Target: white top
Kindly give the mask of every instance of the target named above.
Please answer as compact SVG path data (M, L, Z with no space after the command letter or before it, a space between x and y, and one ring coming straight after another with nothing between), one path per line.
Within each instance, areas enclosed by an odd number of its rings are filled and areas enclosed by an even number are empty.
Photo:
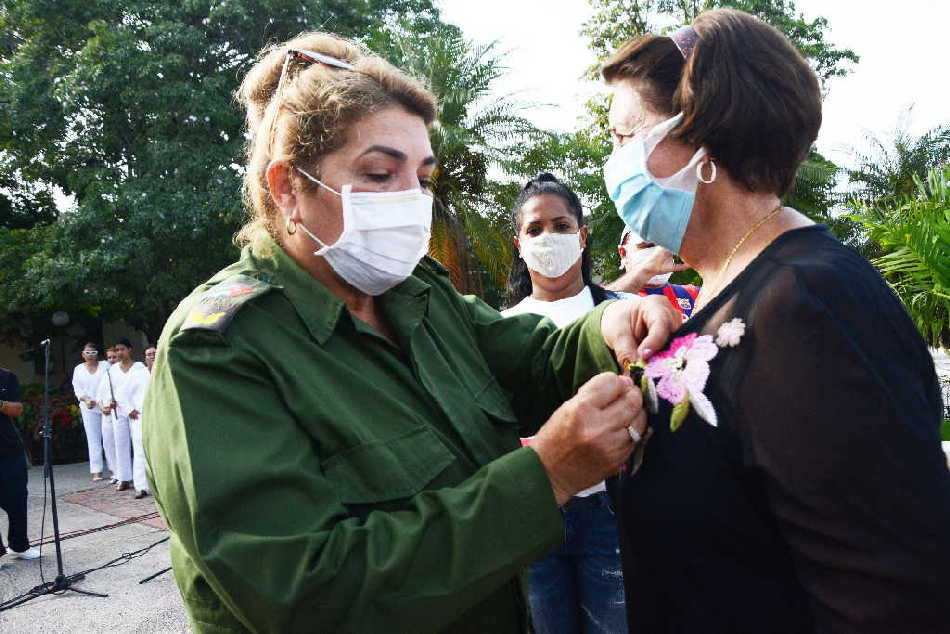
M116 415L121 416L128 416L130 412L137 409L136 404L138 400L138 392L144 389L143 384L147 384L150 375L146 367L140 362L135 362L127 371L123 371L120 363L110 366L100 382L97 393L99 402L108 404L114 398L117 404ZM111 386L109 378L111 376Z
M519 314L528 313L540 314L551 319L558 328L562 327L585 315L594 308L594 302L589 286L585 285L583 289L575 296L553 301L545 301L534 299L530 295L514 306L501 312L503 316L507 317Z
M99 361L95 373L90 373L84 362L76 366L73 373L72 384L76 398L80 400L80 407L87 409L81 402L83 398L88 398L97 401L97 406L90 411L96 412L100 412L97 396L99 383L105 374L104 368L108 368L110 364L106 361Z
M505 317L526 313L540 314L549 318L560 328L574 321L590 312L594 307L593 298L589 286L585 285L583 289L575 296L553 301L541 301L528 296L514 306L501 312ZM583 497L605 490L604 482L579 492L576 496Z
M134 385L132 396L133 408L140 413L143 411L144 401L148 386L151 378L151 374L146 365L144 374L140 374Z

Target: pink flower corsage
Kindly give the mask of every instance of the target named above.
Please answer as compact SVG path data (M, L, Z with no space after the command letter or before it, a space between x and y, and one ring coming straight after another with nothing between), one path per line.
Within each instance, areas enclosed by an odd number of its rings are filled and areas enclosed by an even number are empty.
M691 409L695 410L698 416L714 427L718 425L718 419L714 406L704 392L710 373L709 363L719 352L721 347L730 347L738 345L745 332L745 325L739 317L720 325L715 342L711 335L690 334L673 339L668 349L657 353L648 360L644 368L644 379L641 384L644 389L645 400L652 411L656 412L656 397L646 392L652 392L674 405L670 420L670 430L675 431L681 426Z

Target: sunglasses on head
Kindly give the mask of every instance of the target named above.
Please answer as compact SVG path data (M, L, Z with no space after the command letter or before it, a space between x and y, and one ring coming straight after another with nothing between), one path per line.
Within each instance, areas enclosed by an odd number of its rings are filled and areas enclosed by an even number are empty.
M302 49L289 49L286 53L273 99L273 101L279 105L284 84L288 75L288 71L291 61L299 59L310 64L315 64L317 63L336 68L347 70L353 70L353 65L342 60L316 52ZM277 115L275 114L271 122L271 139L273 139L273 130Z

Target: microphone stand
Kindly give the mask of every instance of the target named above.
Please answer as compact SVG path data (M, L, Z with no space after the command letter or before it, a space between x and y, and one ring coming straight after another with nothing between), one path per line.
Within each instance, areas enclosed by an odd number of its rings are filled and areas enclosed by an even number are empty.
M43 419L44 467L44 473L49 483L55 549L57 562L57 575L54 581L44 583L34 588L30 593L29 599L49 594L61 593L67 590L86 595L101 597L107 597L108 595L85 591L72 587L74 583L85 578L84 572L66 577L64 571L58 520L57 505L52 464L52 443L53 431L50 419L49 404L49 370L50 342L47 340L41 344L44 348L44 395L42 415Z

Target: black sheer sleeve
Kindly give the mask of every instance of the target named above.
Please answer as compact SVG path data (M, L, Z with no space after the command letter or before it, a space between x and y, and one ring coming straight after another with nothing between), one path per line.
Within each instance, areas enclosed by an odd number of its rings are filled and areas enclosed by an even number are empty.
M772 271L765 291L749 309L746 321L752 354L737 361L731 410L745 466L760 475L766 502L791 553L799 580L811 600L816 631L877 633L950 631L950 478L939 442L933 389L918 377L926 376L929 357L921 344L893 325L907 323L906 315L860 314L862 285L825 289L792 267ZM895 303L872 301L870 305L885 311ZM947 630L933 629L942 622Z

